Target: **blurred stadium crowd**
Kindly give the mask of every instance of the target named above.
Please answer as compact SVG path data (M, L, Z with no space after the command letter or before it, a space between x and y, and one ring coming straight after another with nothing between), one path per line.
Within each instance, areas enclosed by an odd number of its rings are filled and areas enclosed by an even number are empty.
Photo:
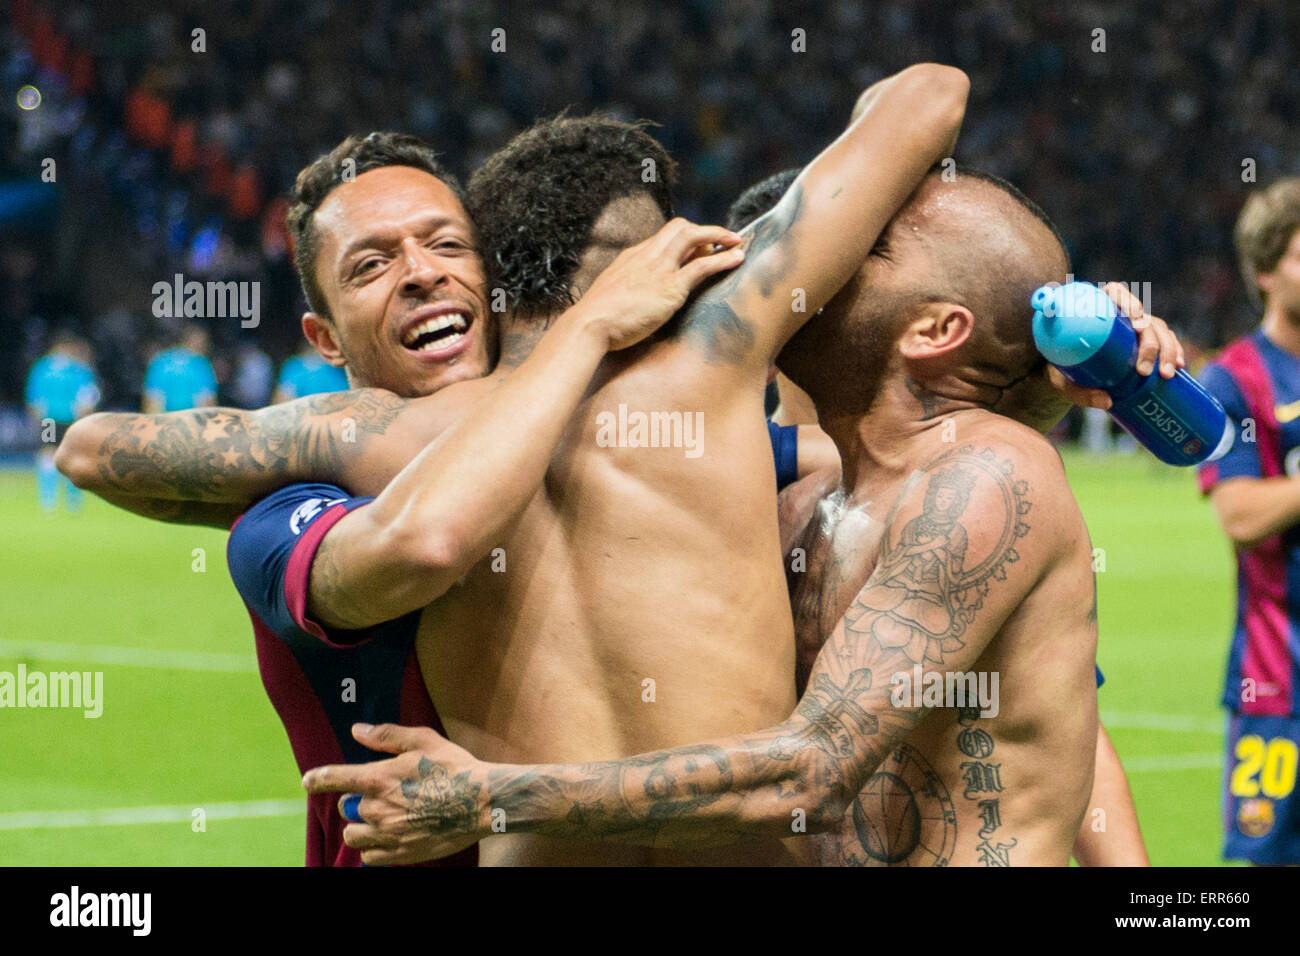
M1164 0L1138 5L1096 1L1042 6L985 0L957 7L946 0L836 0L803 8L774 0L687 0L674 4L557 3L544 15L512 3L446 0L436 3L239 0L118 0L108 3L7 0L0 50L6 95L0 177L0 398L13 412L0 443L18 426L25 372L62 327L78 329L91 340L105 407L139 407L148 357L183 334L176 321L153 316L151 287L173 278L260 281L261 325L243 329L238 318L207 320L221 402L256 403L247 365L262 369L299 349L301 299L290 263L283 196L299 168L349 133L387 127L425 136L462 176L534 119L567 108L655 120L658 136L683 165L678 212L698 221L717 221L744 186L779 169L805 162L842 127L861 88L913 61L936 60L963 67L974 85L957 159L1005 176L1045 207L1069 241L1078 278L1151 283L1151 305L1189 341L1211 349L1255 322L1233 262L1230 227L1248 189L1300 169L1300 73L1286 68L1300 42L1300 5L1259 0ZM53 159L54 183L41 179Z

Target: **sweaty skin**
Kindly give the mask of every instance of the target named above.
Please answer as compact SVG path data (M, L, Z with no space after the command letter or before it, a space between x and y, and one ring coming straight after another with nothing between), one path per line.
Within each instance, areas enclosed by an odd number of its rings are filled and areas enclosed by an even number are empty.
M809 168L781 205L747 232L745 264L693 300L664 337L607 359L559 447L542 490L502 542L503 571L486 559L424 613L417 645L429 690L452 738L494 759L566 760L610 758L650 746L669 746L705 735L741 732L778 720L793 704L793 637L783 584L768 437L761 412L766 369L787 338L834 293L865 258L879 232L933 163L946 154L960 124L968 83L959 71L928 65L909 69L869 90L869 107ZM349 460L329 476L355 493L373 493L431 439L438 414L409 414L424 402L469 404L457 393L491 386L467 382L405 407L359 449L329 446L343 410L303 417L328 433L320 443ZM595 848L511 833L483 841L484 863L656 862L662 857L629 848ZM606 416L657 413L683 428L643 444L635 431L610 429ZM791 859L779 842L739 849L732 860L756 862ZM282 484L293 452L270 461ZM505 341L502 356L530 344Z
M978 702L964 708L940 706L930 711L887 757L849 806L839 826L818 839L820 861L838 865L1064 865L1068 860L1092 781L1092 754L1097 724L1094 674L1096 627L1088 535L1052 451L1037 433L980 409L951 415L964 444L954 450L937 424L909 443L900 467L872 469L826 522L813 520L802 539L810 568L795 593L796 625L802 650L820 649L822 624L840 617L859 632L868 620L870 639L900 663L890 674L872 668L872 680L910 693L914 665L944 673L961 670L998 676L997 716L981 717ZM1014 562L1038 564L1039 579L970 663L954 666L954 655L971 656L965 635L982 590L997 589ZM910 483L921 508L885 545L881 540L890 509ZM907 465L933 459L942 465L907 474ZM1047 559L1044 538L1059 538ZM1025 479L1035 466L1043 475L1036 483ZM999 455L999 444L1015 449Z
M391 788L392 771L381 764L311 771L307 789L358 789L370 799L366 820L400 833L411 825L441 839L438 854L453 852L503 823L508 831L679 848L713 847L796 832L814 833L820 863L871 865L1065 865L1090 792L1097 721L1093 661L1096 635L1089 540L1055 452L1039 434L991 413L970 409L954 412L966 444L944 443L938 420L911 435L894 474L855 486L843 517L829 528L808 572L844 611L813 663L808 688L790 718L766 730L604 762L514 766L487 764L431 732L387 726L370 735L371 744L400 752L401 786ZM920 591L958 611L943 634L900 640L916 621L894 611L890 569L905 558L907 526L933 517L935 489L955 484L966 501L942 520L962 528L967 542L965 572ZM1004 696L996 719L893 700L891 677L920 665L924 674L999 668L1007 684L1022 688L1015 702ZM858 500L888 501L849 535L833 533L861 508ZM367 860L387 862L382 850Z
M745 233L746 263L697 298L665 337L607 359L556 452L544 487L500 545L504 568L485 560L424 613L416 645L428 687L451 738L484 758L504 761L601 759L759 727L778 719L793 706L793 639L781 565L769 442L761 406L767 367L787 337L830 296L870 247L870 242L955 132L961 96L931 106L910 151L891 148L893 172L883 172L866 131L906 102L929 99L903 87L881 101L887 109L863 119L814 163L783 204ZM480 859L487 864L693 862L693 857L509 833L483 840ZM715 862L780 862L794 859L779 843L766 841L708 857ZM629 415L681 424L681 430L638 438ZM805 289L807 313L791 312L793 288Z
M367 862L395 862L407 853L451 852L503 823L506 830L668 847L718 846L760 835L814 831L823 863L973 865L1065 864L1076 839L1092 784L1098 733L1095 678L1096 612L1089 539L1056 453L1038 432L984 406L978 396L1032 420L1061 411L1043 370L1019 377L981 366L982 387L970 387L970 359L989 349L968 339L973 317L966 308L937 302L912 311L879 396L862 396L849 378L822 384L818 411L844 462L844 487L826 498L790 558L802 657L813 662L807 690L792 718L768 730L614 761L564 765L490 766L427 731L387 726L356 731L370 746L400 754L385 763L313 770L303 781L308 790L361 791L367 822L351 845L368 848ZM931 675L974 672L998 676L999 697L986 714L923 697L895 697L895 675L913 676L915 667ZM928 261L906 248L912 224L902 217L891 226L892 247L864 267L873 293L907 286ZM1045 248L1024 280L1024 295L1048 276L1065 273L1065 261L1044 225L1031 222L1027 233ZM802 512L828 490L809 478L785 492L782 511ZM984 200L968 211L979 218L990 214ZM960 198L939 193L949 210ZM1004 293L1020 302L1019 287Z

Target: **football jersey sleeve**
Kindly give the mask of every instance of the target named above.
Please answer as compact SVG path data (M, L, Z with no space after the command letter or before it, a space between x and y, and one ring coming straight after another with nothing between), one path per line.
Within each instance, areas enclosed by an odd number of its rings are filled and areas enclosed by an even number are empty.
M1198 479L1201 492L1206 494L1221 481L1235 477L1262 477L1258 443L1251 439L1258 424L1252 420L1247 404L1237 384L1228 369L1212 363L1204 369L1197 379L1223 406L1236 431L1235 439L1230 450L1218 460L1201 464L1198 469Z
M304 631L332 646L354 646L376 635L373 629L356 632L322 626L307 616L308 581L312 561L322 539L331 527L351 511L372 501L373 497L354 497L335 485L302 482L279 490L253 505L232 528L227 548L228 567L237 589L248 607L273 631L282 636L294 629Z

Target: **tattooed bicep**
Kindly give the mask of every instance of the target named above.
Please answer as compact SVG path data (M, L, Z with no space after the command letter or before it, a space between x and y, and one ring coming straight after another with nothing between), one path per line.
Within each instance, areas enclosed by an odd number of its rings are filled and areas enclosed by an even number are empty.
M975 655L1027 589L1027 576L1018 574L1014 583L1005 583L1022 558L1021 548L1031 529L1034 493L1029 480L1019 475L1013 457L998 449L964 446L940 456L908 482L895 503L874 572L845 616L845 648L857 655L864 639L872 652L899 656L903 664L940 665ZM979 639L970 647L972 627Z

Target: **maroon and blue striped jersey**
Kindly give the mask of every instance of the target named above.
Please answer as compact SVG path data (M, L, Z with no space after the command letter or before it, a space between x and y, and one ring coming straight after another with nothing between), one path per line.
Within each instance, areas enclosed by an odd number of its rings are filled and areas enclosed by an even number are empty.
M329 529L351 511L368 504L373 498L353 496L329 484L298 484L283 488L252 506L233 526L227 548L228 567L252 620L263 684L286 730L300 773L324 764L369 762L392 756L365 748L353 739L349 728L357 722L426 726L444 732L420 674L413 644L421 611L358 631L327 628L307 617L308 574L318 546ZM360 866L360 853L343 843L344 820L338 810L338 793L308 796L306 863L310 866ZM472 849L429 865L475 865L478 853Z
M1300 523L1237 553L1237 609L1222 703L1235 713L1263 716L1300 716L1297 705L1300 678ZM1236 477L1265 478L1296 475L1300 468L1300 359L1273 343L1261 330L1232 342L1199 376L1200 382L1220 401L1237 428L1235 444L1223 458L1199 467L1201 493L1207 494L1219 483Z

